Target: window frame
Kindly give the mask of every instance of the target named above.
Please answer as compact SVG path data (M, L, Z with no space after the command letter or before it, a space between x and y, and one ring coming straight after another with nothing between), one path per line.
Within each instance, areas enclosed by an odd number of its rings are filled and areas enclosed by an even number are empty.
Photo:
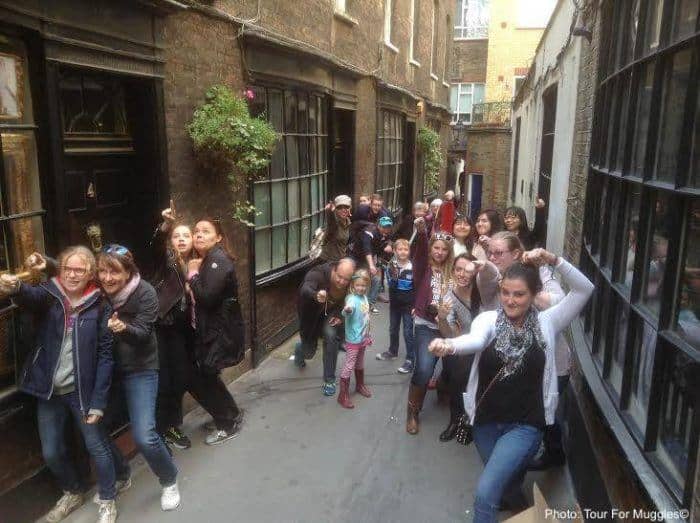
M385 108L380 108L377 113L376 161L375 182L375 192L383 197L385 207L395 217L400 215L407 210L401 208L403 191L407 189L403 186L406 172L406 118L403 113ZM395 166L394 183L384 183L388 180L383 172L386 167ZM389 135L384 134L384 122L387 117L391 119ZM389 162L384 155L386 150L385 141L389 140ZM392 155L396 151L396 156Z
M490 0L456 0L456 6L458 10L455 19L455 25L453 29L453 36L455 41L479 40L489 39L490 7ZM486 13L485 19L481 25L475 26L470 25L470 20L469 10L470 4L476 4L478 1L481 5L481 7ZM470 35L470 31L476 33Z
M451 121L452 124L456 124L459 120L459 114L468 114L459 112L460 106L461 95L471 95L471 110L468 121L463 121L464 124L468 125L473 122L473 111L475 90L476 86L483 86L485 90L485 84L480 82L467 82L463 83L452 83L450 88L457 87L457 112L452 112ZM466 93L462 92L462 89L467 87L468 85L471 92ZM476 102L480 104L484 102ZM452 110L451 105L450 108Z

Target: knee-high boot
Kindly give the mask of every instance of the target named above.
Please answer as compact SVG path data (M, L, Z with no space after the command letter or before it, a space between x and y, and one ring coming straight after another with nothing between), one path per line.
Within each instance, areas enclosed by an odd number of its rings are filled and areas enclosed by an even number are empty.
M426 386L418 386L411 383L409 390L407 409L407 414L406 431L413 436L419 432L419 413L422 408L426 392Z

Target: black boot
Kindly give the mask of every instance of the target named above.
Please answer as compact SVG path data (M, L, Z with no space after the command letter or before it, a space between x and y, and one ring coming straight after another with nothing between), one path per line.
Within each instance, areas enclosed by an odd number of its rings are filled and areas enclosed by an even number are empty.
M442 442L446 442L451 440L455 438L458 430L458 419L451 416L449 423L445 430L440 434L439 439Z

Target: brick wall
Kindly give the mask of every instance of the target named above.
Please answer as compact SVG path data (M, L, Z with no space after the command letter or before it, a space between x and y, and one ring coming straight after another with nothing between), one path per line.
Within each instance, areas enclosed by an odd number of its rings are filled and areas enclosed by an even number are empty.
M450 76L449 81L452 83L485 83L486 79L486 75L488 51L488 40L457 40L453 42L453 57L450 69Z
M481 208L492 208L502 211L507 207L509 169L510 161L510 152L511 134L510 129L477 129L469 129L467 136L468 150L465 170L466 174L477 173L483 173L482 202Z

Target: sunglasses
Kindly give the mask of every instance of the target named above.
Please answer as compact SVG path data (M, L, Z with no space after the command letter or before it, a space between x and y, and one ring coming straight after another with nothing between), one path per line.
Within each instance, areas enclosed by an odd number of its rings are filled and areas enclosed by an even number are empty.
M102 252L106 254L115 254L121 256L126 256L130 254L130 251L126 247L116 244L110 244L103 248Z
M434 239L448 242L452 242L454 238L451 234L440 232L438 232L433 235Z

